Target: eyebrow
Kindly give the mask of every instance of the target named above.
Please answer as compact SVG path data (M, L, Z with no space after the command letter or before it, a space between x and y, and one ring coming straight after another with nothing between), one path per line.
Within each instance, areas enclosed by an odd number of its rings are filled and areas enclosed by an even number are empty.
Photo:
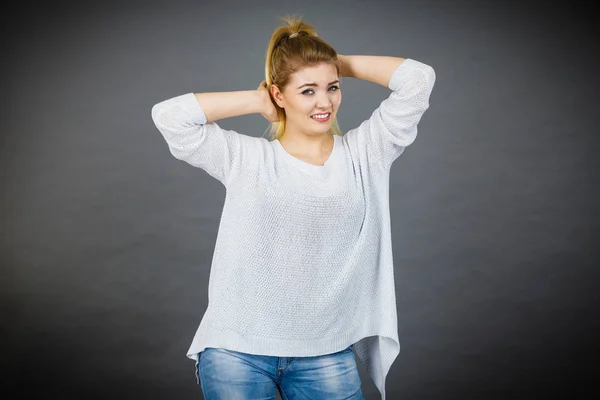
M315 83L314 83L310 82L312 83L307 83L302 85L297 88L298 89L299 89L305 86L319 86ZM335 83L339 83L339 80L335 80L335 81L329 83L328 85L334 84Z

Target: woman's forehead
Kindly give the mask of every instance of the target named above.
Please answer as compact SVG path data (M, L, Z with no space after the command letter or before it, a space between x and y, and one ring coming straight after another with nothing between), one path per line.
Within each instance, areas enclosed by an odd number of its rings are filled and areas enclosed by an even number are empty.
M338 78L337 71L336 67L334 65L323 63L317 65L304 67L292 74L291 79L292 82L301 84L310 82L320 84L326 84Z

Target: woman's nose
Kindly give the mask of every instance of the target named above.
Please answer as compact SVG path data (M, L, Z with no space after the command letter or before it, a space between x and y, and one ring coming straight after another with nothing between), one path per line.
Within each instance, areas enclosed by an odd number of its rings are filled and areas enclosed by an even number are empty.
M317 98L317 107L323 108L327 108L330 107L331 103L330 97L325 94L320 94Z

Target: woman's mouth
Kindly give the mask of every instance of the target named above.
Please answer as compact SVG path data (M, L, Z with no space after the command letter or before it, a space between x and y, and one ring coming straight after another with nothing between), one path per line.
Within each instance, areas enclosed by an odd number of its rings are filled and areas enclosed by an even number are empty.
M330 113L326 113L322 114L316 114L311 116L311 120L312 119L318 122L325 122L329 120L330 118Z

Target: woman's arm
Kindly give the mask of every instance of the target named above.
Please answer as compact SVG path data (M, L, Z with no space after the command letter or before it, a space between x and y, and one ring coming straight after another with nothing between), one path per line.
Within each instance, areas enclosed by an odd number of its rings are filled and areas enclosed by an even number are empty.
M243 91L215 92L201 93L194 93L196 99L204 111L208 123L225 118L257 113L262 113L265 107L263 97L258 90L245 90Z
M343 77L351 77L372 82L388 87L390 79L393 73L405 60L405 58L385 56L351 55L350 56L338 54L338 58L340 61L340 75Z
M361 123L359 127L348 132L345 136L350 143L358 150L361 161L375 168L389 170L393 162L416 138L418 124L423 114L429 107L429 98L436 79L435 71L431 66L415 60L395 57L379 56L346 56L338 54L340 65L340 75L362 79L388 87L392 92L371 115L371 117Z
M206 93L188 93L164 100L154 105L151 113L154 123L166 141L173 156L194 166L203 169L212 176L220 181L227 187L229 176L237 171L236 166L240 159L241 152L256 153L254 146L258 143L256 138L244 135L234 131L222 129L214 120L256 112L264 112L262 95L256 91L247 91Z
M152 106L152 118L156 126L164 137L173 156L192 165L203 169L226 185L234 165L240 157L240 153L246 151L257 153L248 147L256 145L256 139L230 130L224 130L214 122L220 119L254 113L260 113L270 122L278 121L277 112L263 81L256 90L198 93L188 93L165 100Z
M256 90L200 93L193 93L196 99L204 111L208 123L225 118L256 113L260 113L270 122L279 122L277 111L266 87L266 83L263 79Z

